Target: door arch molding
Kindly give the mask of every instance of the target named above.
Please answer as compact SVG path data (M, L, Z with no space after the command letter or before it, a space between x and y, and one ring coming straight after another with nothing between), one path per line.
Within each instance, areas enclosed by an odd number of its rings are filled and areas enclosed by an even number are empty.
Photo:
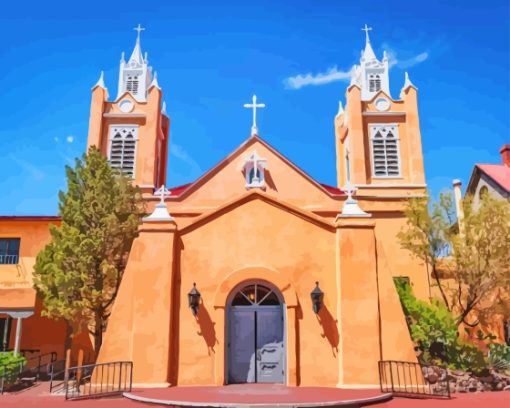
M287 347L286 364L286 385L295 386L299 385L298 380L299 375L297 363L299 351L297 347L298 323L296 315L296 311L299 306L297 294L294 287L286 276L274 269L264 266L251 266L238 269L226 276L217 288L213 299L215 321L218 328L224 328L219 332L223 338L217 339L222 343L215 354L214 372L215 382L216 385L224 385L226 382L226 370L227 372L225 349L225 341L228 335L226 325L225 314L229 296L236 287L241 285L245 282L256 281L261 282L265 281L278 290L283 298L286 307L285 314L285 326Z

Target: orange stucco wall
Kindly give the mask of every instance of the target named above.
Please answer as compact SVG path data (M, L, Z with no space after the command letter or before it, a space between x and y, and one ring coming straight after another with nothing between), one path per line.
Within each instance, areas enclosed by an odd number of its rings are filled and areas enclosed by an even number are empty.
M49 225L58 225L60 222L57 217L6 217L6 219L0 219L0 238L20 238L20 256L18 264L7 265L0 263L0 309L5 308L13 310L17 307L24 310L32 309L35 313L27 318L22 319L22 332L20 345L21 349L39 350L39 353L57 352L58 358L64 358L64 343L66 331L64 322L50 319L41 316L42 306L41 300L36 297L35 291L31 289L33 285L33 269L38 252L50 241ZM73 349L81 348L89 355L93 353L90 339L87 333L83 332L75 336L73 343ZM8 347L14 349L17 320L13 318L12 322ZM25 294L24 299L16 298L16 293L29 293L28 298ZM7 314L1 314L0 317L7 317Z

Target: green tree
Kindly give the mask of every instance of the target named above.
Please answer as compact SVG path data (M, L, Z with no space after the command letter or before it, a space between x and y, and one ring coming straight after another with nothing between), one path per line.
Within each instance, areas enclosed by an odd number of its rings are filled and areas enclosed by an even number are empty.
M67 192L59 192L59 211L62 218L60 227L50 227L51 242L38 254L34 272L34 286L43 300L43 315L56 319L65 319L67 326L66 348L70 346L71 337L85 326L94 337L96 354L99 352L110 312L118 291L132 243L136 236L141 217L145 212L144 203L138 188L134 186L128 177L111 168L107 160L95 147L91 147L81 160L77 158L74 169L66 165L67 183Z
M472 198L468 196L461 203L464 212L460 232L455 221L453 200L451 193L441 193L439 203L430 203L429 198L411 199L405 211L407 223L398 235L401 246L426 263L431 269L431 274L437 285L447 309L455 314L457 326L461 323L474 327L479 324L479 320L469 321L470 313L476 311L477 315L496 309L501 313L502 308L491 301L502 287L507 293L510 287L510 205L508 201L495 198L488 194L482 196L478 207L473 206ZM442 277L438 269L439 265L448 269L447 279Z

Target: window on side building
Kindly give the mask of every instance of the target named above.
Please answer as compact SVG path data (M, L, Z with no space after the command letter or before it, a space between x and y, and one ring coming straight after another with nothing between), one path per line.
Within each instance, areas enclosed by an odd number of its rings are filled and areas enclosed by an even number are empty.
M19 260L19 256L20 240L19 238L0 238L0 264L18 264Z

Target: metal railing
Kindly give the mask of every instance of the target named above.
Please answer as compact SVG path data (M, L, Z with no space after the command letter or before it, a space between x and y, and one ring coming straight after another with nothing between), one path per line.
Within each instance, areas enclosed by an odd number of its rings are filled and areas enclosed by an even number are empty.
M19 259L19 255L7 255L3 254L5 255L0 255L0 264L18 264Z
M438 366L427 366L412 362L392 361L379 361L379 369L380 387L382 392L390 392L396 396L413 397L427 397L450 398L450 392L447 368Z
M53 362L49 368L50 382L50 394L55 393L59 393L64 391L65 370L65 366L66 360L64 359Z
M57 356L57 352L50 352L32 357L31 357L13 367L11 364L0 367L0 395L3 394L6 385L6 381L9 381L9 387L19 383L32 384L40 380L49 378L50 372L50 368L56 360Z
M69 368L66 377L64 381L65 399L95 398L116 395L120 395L124 392L130 392L132 388L132 379L133 363L129 361L112 362L86 365Z

